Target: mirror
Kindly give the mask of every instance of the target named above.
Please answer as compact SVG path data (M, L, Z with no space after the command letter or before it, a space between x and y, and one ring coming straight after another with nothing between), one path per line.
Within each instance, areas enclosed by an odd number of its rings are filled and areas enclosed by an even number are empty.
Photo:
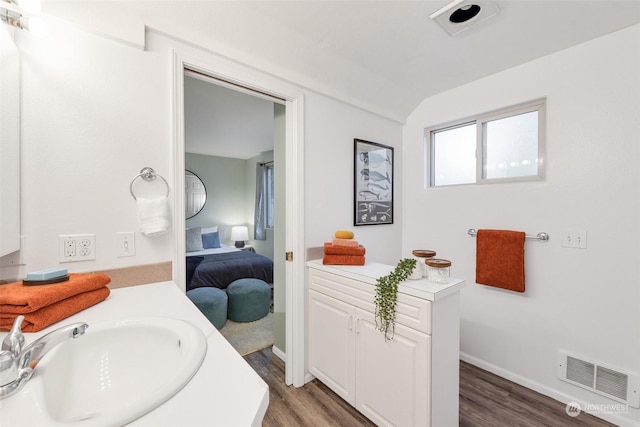
M206 202L207 195L205 186L201 179L193 172L186 170L185 173L185 218L188 219L193 217L199 213L203 208Z
M0 24L0 216L2 220L0 224L0 257L13 252L20 250L20 161L19 157L20 141L20 60L18 48L14 43L12 35L4 24Z

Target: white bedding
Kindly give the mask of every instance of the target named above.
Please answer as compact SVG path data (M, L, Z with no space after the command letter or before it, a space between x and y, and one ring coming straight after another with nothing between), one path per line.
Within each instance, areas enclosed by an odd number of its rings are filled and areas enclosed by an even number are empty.
M187 257L194 256L200 256L214 254L218 254L232 252L240 251L241 250L233 246L221 245L221 248L212 248L201 250L203 251L187 252L186 255Z

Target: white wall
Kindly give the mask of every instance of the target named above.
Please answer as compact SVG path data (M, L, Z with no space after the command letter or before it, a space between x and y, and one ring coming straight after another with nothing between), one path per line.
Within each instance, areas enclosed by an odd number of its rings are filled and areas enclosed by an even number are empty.
M135 202L129 192L130 181L145 166L151 167L172 183L168 63L166 55L144 52L85 33L64 25L55 25L52 21L48 38L38 38L25 31L16 32L16 41L22 56L21 202L22 210L22 230L26 243L22 255L25 263L23 267L2 269L3 277L22 278L26 272L58 265L58 235L96 233L96 260L64 264L70 271L83 271L167 261L171 259L171 233L152 238L140 236ZM116 232L135 231L136 256L119 259L116 255ZM135 188L137 195L147 196L163 194L166 188L158 181L148 184L138 178Z
M401 196L402 180L402 160L400 149L402 135L400 125L319 95L311 94L305 98L307 111L305 124L306 134L305 169L306 183L305 187L306 241L307 247L318 247L331 240L335 231L341 229L349 229L355 231L355 237L366 249L366 260L396 265L400 258L400 243L402 200ZM353 197L354 177L353 141L354 137L391 146L396 148L395 159L394 208L395 212L394 224L353 227L354 195Z
M140 236L134 200L129 193L130 180L145 166L151 166L170 183L174 183L171 99L171 52L163 42L144 51L82 31L61 21L51 23L49 38L37 38L25 31L17 35L16 42L22 53L22 209L22 231L26 238L23 267L2 268L2 278L21 278L29 271L58 265L58 235L96 233L97 260L64 264L71 271L88 271L169 261L173 255L172 233L153 238ZM354 137L400 146L402 132L400 124L300 87L305 96L305 192L306 226L305 239L307 246L320 246L331 237L336 228L349 228L352 223L352 154ZM394 263L400 248L400 226L397 220L395 225L360 228L356 233L368 248L371 259ZM135 231L136 256L121 258L116 257L116 232ZM242 70L243 76L264 76L261 72L238 64L201 49L199 55ZM135 187L139 195L163 194L164 188L143 183ZM199 50L176 41L174 49ZM171 188L171 204L177 189Z
M480 80L424 100L408 118L403 137L403 250L430 249L453 261L452 275L466 279L467 285L462 292L461 351L471 361L558 398L596 404L615 403L556 379L556 355L560 349L640 374L640 244L640 167L640 144L640 26L636 26ZM424 128L542 97L547 97L546 180L538 182L464 186L424 190ZM491 228L521 230L533 235L545 230L552 237L548 243L530 242L525 243L526 294L522 295L475 284L475 239L467 235L468 228ZM561 248L561 234L570 228L588 231L588 249ZM631 408L628 414L616 414L627 424L640 421L640 410Z
M186 221L186 227L208 227L216 225L224 232L224 239L223 244L230 244L231 226L246 224L246 198L247 184L245 170L247 166L246 160L196 154L185 153L185 168L195 173L204 183L207 193L207 200L201 212Z

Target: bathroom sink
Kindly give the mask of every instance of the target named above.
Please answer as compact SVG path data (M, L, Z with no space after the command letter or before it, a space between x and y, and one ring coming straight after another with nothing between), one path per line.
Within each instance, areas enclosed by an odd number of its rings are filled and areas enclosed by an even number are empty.
M44 425L105 426L126 424L156 408L165 402L184 387L198 370L207 351L206 339L200 329L188 322L176 319L160 317L145 317L90 325L84 336L65 342L49 353L36 368L34 376L21 392L0 402L0 422L3 426L20 425Z

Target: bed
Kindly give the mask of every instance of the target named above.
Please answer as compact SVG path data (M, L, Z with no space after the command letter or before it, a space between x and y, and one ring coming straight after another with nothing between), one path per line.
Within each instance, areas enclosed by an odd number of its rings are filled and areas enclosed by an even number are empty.
M269 283L273 283L273 260L253 252L241 250L231 246L224 246L187 253L187 290L203 287L216 287L225 290L229 284L238 279L245 278L257 278Z

